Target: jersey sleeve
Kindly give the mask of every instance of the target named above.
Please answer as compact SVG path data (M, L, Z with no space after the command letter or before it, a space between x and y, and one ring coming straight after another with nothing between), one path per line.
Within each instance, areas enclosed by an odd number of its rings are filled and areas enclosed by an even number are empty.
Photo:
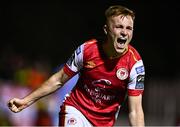
M140 60L136 62L133 66L130 72L130 79L128 85L128 95L133 96L137 96L143 93L144 89L144 83L145 75L145 71L144 67L143 62L144 61Z
M64 69L64 71L68 76L72 76L79 72L83 66L83 54L84 44L83 44L79 46L74 52L68 60L65 65L63 69Z

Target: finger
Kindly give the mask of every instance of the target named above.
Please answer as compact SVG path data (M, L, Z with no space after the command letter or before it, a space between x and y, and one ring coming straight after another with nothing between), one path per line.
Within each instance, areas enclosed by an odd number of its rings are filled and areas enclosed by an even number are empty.
M15 110L15 113L20 112L20 111L17 107Z
M12 111L16 113L20 111L15 105L12 105L11 110Z
M7 106L10 107L12 107L12 103L10 102L8 102Z
M19 109L15 108L17 109L13 109L14 114L15 113L18 113L19 111Z
M11 111L15 112L17 108L15 105L12 105L10 108Z
M12 107L13 103L14 103L14 99L11 99L8 103L8 107Z
M17 108L14 104L14 100L13 99L9 101L8 104L8 105L11 110L12 111L13 111Z

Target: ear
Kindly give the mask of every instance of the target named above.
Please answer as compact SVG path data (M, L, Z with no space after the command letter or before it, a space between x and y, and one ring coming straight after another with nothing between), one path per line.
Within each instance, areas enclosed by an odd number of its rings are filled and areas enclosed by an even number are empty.
M105 34L107 34L107 25L104 25L103 28Z

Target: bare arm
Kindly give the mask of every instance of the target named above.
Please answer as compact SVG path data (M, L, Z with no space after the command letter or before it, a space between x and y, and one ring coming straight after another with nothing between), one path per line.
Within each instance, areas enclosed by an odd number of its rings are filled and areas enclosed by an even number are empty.
M8 105L11 111L16 112L18 112L27 107L38 100L39 99L50 94L54 92L62 86L64 85L64 84L70 77L64 73L63 69L61 69L61 70L53 75L38 88L22 99L15 98L11 99L8 103Z
M142 106L142 95L138 95L140 96L130 96L128 97L129 113L129 117L130 125L133 126L145 126L144 118L144 114Z

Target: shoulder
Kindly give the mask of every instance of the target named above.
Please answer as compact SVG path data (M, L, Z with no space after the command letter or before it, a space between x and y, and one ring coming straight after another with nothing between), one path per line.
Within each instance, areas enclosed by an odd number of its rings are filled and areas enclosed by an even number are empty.
M98 42L96 39L90 39L92 40L85 41L83 45L84 47L84 53L89 53L93 52L97 49L98 45L97 41Z
M142 59L139 53L132 45L128 45L128 52L131 57L132 62L133 61L137 61L136 62Z
M84 46L87 47L97 46L97 40L95 39L92 39L88 40L84 42Z
M95 39L91 39L86 41L85 41L80 45L77 47L75 51L77 55L81 53L85 54L83 53L87 52L92 51L91 50L92 48L96 46L96 44L97 40ZM89 50L90 51L88 51L88 50Z
M87 60L94 58L99 56L99 43L97 39L93 39L89 40L85 42L84 41L83 48L83 57L84 61Z

